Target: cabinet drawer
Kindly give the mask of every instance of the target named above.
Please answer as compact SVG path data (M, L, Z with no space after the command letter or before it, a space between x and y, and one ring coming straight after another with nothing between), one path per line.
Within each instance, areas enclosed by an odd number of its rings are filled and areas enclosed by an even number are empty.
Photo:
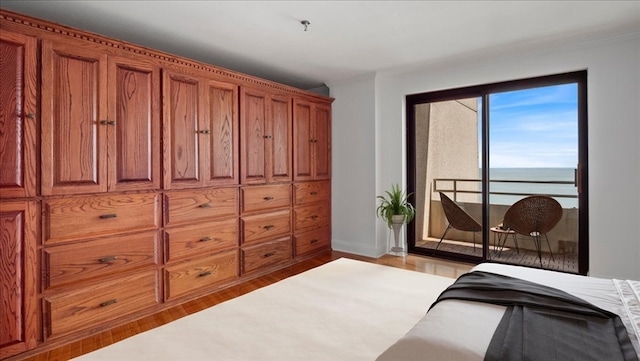
M53 243L69 240L109 235L123 232L157 228L160 222L160 199L158 194L152 193L142 194L75 197L54 199L49 199L44 202L45 212L45 243Z
M85 242L78 244L69 244L44 248L43 252L46 270L44 281L46 288L54 287L87 279L126 271L141 266L155 264L157 260L159 234L158 230L124 236L119 236Z
M157 293L157 275L155 270L147 271L100 283L93 284L53 296L45 297L44 302L47 318L46 322L49 326L47 336L52 337L79 330L100 326L109 321L157 304L159 300Z
M275 212L251 216L246 216L241 218L241 223L243 238L242 243L245 244L254 243L275 238L276 237L285 235L291 232L291 210L286 210L284 211Z
M257 211L266 210L277 208L291 207L291 185L287 184L283 184L281 185L255 186L242 188L242 212L245 213Z
M290 236L276 241L244 248L242 250L242 262L243 274L271 266L289 261L292 257L292 244Z
M180 191L170 192L166 194L165 203L165 225L169 226L180 223L204 220L208 221L212 218L230 216L236 216L238 213L238 192L237 188L220 188L216 189L208 189L197 191Z
M295 252L296 256L315 251L326 247L330 245L330 231L329 227L326 227L298 234L295 235Z
M238 222L237 217L229 220L209 222L202 224L178 227L165 230L165 242L166 248L165 253L167 262L170 262L194 256L202 256L238 246L239 237Z
M319 204L321 205L307 206L294 209L294 217L295 227L294 231L297 232L304 230L321 227L328 227L330 222L330 209L328 204Z
M331 194L331 183L323 181L324 182L308 182L298 183L294 184L294 189L295 205L304 205L321 201L326 201L330 200Z
M166 267L165 272L165 296L166 300L170 300L192 292L196 291L205 287L232 280L238 276L238 260L237 251L235 250L213 256L172 266Z

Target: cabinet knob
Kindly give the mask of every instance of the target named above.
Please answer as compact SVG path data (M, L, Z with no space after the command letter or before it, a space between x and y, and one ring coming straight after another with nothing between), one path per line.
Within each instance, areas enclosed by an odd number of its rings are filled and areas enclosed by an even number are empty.
M114 261L118 259L118 257L116 256L107 256L103 258L100 258L99 261L101 263L109 263Z
M100 307L104 307L117 303L117 299L113 299L100 303Z

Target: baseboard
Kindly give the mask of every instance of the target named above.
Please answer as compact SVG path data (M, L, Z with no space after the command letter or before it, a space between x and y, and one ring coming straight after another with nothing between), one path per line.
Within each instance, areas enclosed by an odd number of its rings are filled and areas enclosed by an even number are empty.
M332 242L332 250L337 251L344 252L364 256L369 257L378 258L385 254L386 254L386 245L382 245L381 247L375 247L371 244L365 244L333 239Z

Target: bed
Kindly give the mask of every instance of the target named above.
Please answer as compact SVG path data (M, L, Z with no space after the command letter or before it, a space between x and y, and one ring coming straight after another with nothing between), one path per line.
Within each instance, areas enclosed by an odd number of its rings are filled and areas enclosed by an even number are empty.
M448 300L440 301L428 312L429 308L443 291L451 286L457 277L464 277L472 272L456 272L436 275L341 258L175 321L78 357L76 361L114 361L121 360L150 361L195 361L214 360L237 361L340 361L483 360L493 334L505 311L505 307L466 301ZM621 316L635 354L640 350L638 332L640 328L640 283L587 277L523 267L485 263L470 270L509 275L562 289Z
M446 300L437 303L413 328L378 357L376 361L421 360L483 360L494 333L507 309L505 306L462 300ZM633 349L636 358L640 358L640 281L615 280L575 275L524 267L489 263L485 263L472 268L470 272L477 271L509 276L563 290L569 294L580 298L604 310L617 314L624 325Z

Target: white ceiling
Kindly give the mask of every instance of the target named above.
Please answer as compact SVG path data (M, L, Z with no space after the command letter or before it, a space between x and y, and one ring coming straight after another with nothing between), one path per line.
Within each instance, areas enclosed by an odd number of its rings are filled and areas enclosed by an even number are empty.
M378 71L389 71L414 66L450 61L457 58L493 54L521 49L525 46L541 46L545 43L567 37L598 36L640 31L640 1L120 1L2 0L0 7L171 53L305 89L320 87L324 84ZM299 21L304 19L311 21L307 32Z

